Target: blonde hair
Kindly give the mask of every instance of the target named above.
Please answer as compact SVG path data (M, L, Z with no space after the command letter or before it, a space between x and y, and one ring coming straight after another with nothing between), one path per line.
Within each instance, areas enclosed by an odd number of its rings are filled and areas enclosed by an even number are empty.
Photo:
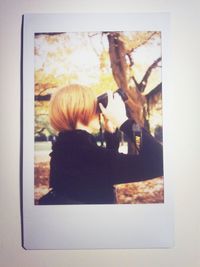
M69 85L60 89L55 93L51 99L50 104L49 117L51 125L58 132L66 130L72 130L76 129L77 122L80 122L85 125L88 125L93 118L96 114L96 109L97 103L96 98L93 92L90 88L79 85Z

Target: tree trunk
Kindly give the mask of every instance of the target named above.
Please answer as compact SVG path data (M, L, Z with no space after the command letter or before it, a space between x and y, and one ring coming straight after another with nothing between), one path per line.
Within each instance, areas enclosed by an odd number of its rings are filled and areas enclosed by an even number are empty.
M127 52L124 45L123 41L120 40L120 33L116 32L113 32L108 34L109 47L109 52L113 76L116 82L118 87L125 91L126 94L128 95L129 99L126 104L127 104L129 111L129 116L134 119L137 123L143 126L144 125L143 108L143 107L145 103L145 99L142 95L137 88L132 88L129 84L130 77L128 76L129 70L129 65L128 65L126 60Z
M128 112L128 116L133 119L141 126L145 125L144 124L143 109L144 109L145 99L142 95L137 89L130 86L129 87L129 83L130 77L128 77L129 70L129 66L127 63L126 58L127 54L123 41L120 40L120 33L116 32L110 32L112 33L108 33L109 51L110 59L113 76L116 82L118 87L122 89L127 94L128 98L126 104ZM135 154L137 150L136 150L135 146L129 143L128 147L128 151L129 153L133 153Z

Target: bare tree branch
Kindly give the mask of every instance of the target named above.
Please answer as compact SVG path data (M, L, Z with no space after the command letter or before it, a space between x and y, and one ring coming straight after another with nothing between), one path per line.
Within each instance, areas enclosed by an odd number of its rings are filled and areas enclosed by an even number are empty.
M148 79L152 71L156 66L157 68L158 63L161 61L161 57L160 57L152 63L148 68L140 83L138 85L138 89L141 93L144 92L145 89L147 84ZM134 79L136 79L132 77L134 81L135 82L135 81Z
M44 126L43 128L41 128L35 132L37 133L35 134L40 134L45 130Z
M41 91L40 92L38 96L41 96L42 94L43 93L50 88L46 88Z
M51 88L55 88L58 86L48 83L42 84L42 85L38 83L37 84L36 82L35 87L39 87L37 88L39 89L43 88L44 89L40 91L38 95L36 95L36 97L40 97L40 96L44 97L46 95L42 95L44 92Z
M160 92L161 92L162 88L162 83L161 83L157 85L154 89L149 92L146 96L147 101L148 101L153 97Z
M134 64L133 57L132 59L131 53L126 53L127 58L128 57L130 65L129 63L129 67L132 67Z
M149 116L150 113L150 103L153 99L154 97L160 93L162 93L162 83L159 84L153 89L145 96L147 101L147 112Z
M130 79L132 79L134 82L137 89L139 88L139 84L134 76L131 76Z
M129 51L129 53L131 53L136 49L139 47L141 47L141 46L146 44L150 39L151 41L151 38L159 32L155 31L153 32L152 33L146 40L145 40Z
M89 34L88 32L88 37L90 37L90 38L94 36L98 35L98 33Z

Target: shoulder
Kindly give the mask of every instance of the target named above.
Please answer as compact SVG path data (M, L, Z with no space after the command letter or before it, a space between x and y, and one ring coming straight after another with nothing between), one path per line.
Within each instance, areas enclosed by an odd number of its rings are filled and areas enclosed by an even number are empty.
M59 133L57 137L57 139L55 143L55 147L58 146L66 145L67 144L69 146L82 145L80 144L94 142L94 139L92 135L85 131L81 130L70 130L68 131L64 131Z
M90 134L85 131L79 130L73 130L75 131L70 131L60 132L57 137L56 141L53 145L51 155L50 153L51 158L54 157L65 157L68 155L69 158L72 158L73 156L80 157L78 156L83 157L85 153L89 152L90 151L95 151L97 146L95 140L95 138Z

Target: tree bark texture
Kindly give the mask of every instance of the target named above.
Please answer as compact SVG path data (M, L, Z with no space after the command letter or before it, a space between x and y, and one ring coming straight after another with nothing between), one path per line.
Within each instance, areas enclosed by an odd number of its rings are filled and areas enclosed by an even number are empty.
M128 97L128 102L127 100L126 104L128 107L129 112L128 113L129 117L133 119L139 124L142 126L144 125L143 106L144 108L145 101L145 97L140 93L136 87L134 88L129 85L130 76L129 78L128 76L129 70L129 66L126 59L127 55L127 52L124 45L123 41L120 40L120 33L118 32L112 32L107 35L108 36L109 48L109 53L111 64L111 65L113 76L116 82L118 87L125 91Z

